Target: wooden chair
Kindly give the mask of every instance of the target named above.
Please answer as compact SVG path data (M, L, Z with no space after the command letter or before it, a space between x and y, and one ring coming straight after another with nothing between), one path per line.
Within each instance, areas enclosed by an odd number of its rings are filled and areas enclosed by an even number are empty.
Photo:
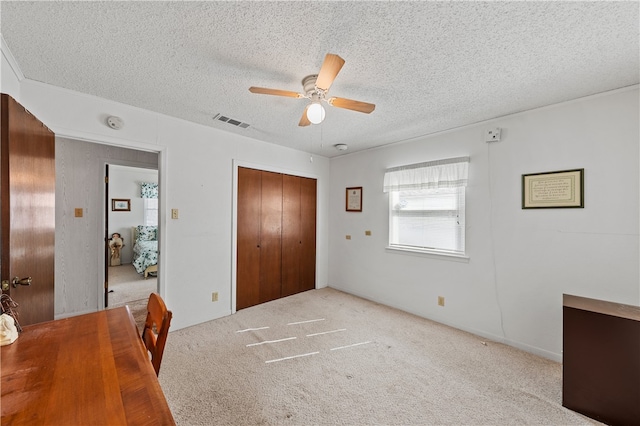
M157 375L158 375L171 320L172 318L172 312L168 310L162 298L156 293L151 293L149 299L147 307L147 315L142 335L142 339L146 348L151 354L151 361Z

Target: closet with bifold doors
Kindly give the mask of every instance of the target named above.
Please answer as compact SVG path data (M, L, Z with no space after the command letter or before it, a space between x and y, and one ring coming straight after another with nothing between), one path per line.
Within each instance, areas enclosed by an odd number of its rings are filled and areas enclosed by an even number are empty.
M237 202L237 256L236 309L238 310L315 288L316 250L316 179L254 169L238 167Z

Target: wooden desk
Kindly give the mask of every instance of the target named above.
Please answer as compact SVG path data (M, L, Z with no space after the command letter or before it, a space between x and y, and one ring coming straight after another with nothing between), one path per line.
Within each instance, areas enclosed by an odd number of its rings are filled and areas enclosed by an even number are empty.
M14 343L1 348L1 425L96 425L100 424L117 425L176 425L128 307L122 307L89 314L27 326Z

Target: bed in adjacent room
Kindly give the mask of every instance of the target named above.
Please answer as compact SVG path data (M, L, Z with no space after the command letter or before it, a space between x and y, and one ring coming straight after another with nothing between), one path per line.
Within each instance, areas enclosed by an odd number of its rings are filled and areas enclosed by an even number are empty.
M157 233L157 226L148 226L140 225L132 228L133 236L133 265L138 273L143 274L145 279L151 274L157 273L158 248Z

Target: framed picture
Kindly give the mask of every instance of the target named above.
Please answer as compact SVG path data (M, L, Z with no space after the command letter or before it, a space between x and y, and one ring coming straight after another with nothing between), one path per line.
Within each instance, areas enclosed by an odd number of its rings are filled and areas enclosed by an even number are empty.
M522 175L522 209L547 208L584 208L584 169L569 170Z
M346 189L346 211L357 212L362 212L362 194L363 190L362 187L351 187Z
M130 211L130 199L112 199L112 211Z

